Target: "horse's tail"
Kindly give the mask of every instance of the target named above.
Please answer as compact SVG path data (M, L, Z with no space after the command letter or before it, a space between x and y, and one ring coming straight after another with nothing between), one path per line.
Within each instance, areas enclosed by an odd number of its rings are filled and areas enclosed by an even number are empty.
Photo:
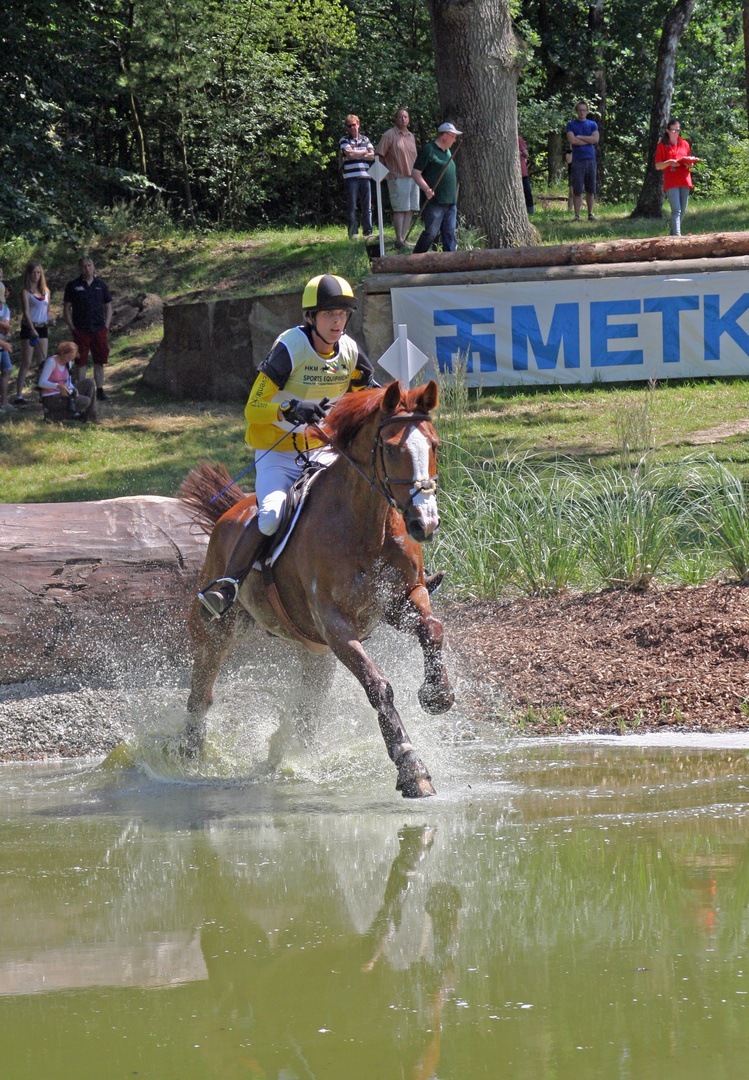
M205 532L210 534L215 524L222 515L247 496L232 480L224 465L201 462L197 467L193 468L182 483L178 493L179 500L187 507L194 522ZM223 493L213 501L211 501L219 492Z

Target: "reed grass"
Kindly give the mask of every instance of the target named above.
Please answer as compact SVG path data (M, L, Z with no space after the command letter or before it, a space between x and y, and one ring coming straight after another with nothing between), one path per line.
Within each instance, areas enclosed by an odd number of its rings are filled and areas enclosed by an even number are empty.
M730 468L709 455L696 455L674 464L654 464L645 456L634 468L600 467L573 459L560 459L552 463L540 455L526 455L501 461L475 459L441 474L440 509L442 524L435 540L433 563L449 570L447 591L459 597L496 597L504 593L546 597L574 587L588 591L606 587L646 590L653 582L699 584L717 578L730 578L749 585L749 508L745 485Z

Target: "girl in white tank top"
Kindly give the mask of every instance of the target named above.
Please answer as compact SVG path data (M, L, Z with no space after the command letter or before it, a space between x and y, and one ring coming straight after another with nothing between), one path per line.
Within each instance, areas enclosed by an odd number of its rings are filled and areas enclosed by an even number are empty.
M21 353L17 385L17 392L13 404L22 407L25 403L22 392L34 356L40 365L47 358L47 325L50 321L49 312L50 294L41 264L32 262L27 265L24 275L21 297L23 312L21 331ZM32 347L31 343L34 338L39 338Z

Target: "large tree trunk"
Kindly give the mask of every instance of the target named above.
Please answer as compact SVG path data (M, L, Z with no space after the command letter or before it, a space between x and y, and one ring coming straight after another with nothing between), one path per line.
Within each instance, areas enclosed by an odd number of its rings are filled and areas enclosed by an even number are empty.
M658 141L665 129L668 122L673 94L673 82L677 47L680 40L687 28L695 7L697 0L678 0L668 13L664 22L657 59L653 100L651 112L648 146L647 170L639 198L631 217L661 218L663 202L663 187L662 176L655 168L654 160Z
M428 0L431 17L439 95L443 118L452 122L463 132L464 145L457 164L460 179L461 211L471 226L479 231L494 249L536 243L535 231L529 223L522 190L518 144L516 84L522 56L522 48L512 30L508 0Z

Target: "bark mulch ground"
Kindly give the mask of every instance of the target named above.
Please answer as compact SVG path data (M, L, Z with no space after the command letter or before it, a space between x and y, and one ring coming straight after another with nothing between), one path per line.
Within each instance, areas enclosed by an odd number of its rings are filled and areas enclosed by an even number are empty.
M529 599L449 605L444 612L449 665L467 679L478 716L507 722L527 733L619 733L648 730L719 731L749 728L749 587L714 583L698 588L685 587L641 592L610 591L598 594L568 595L552 599Z

